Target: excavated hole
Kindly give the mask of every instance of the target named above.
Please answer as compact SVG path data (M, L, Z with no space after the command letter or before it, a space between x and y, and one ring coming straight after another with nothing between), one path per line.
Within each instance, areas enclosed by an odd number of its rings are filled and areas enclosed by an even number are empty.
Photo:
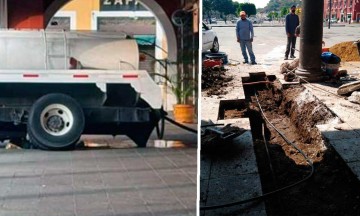
M302 86L297 86L283 89L280 83L276 81L272 84L244 85L245 95L248 101L247 115L249 116L258 166L262 183L263 192L266 193L301 180L310 173L310 167L300 153L294 148L286 143L274 129L264 121L254 95L256 93L266 116L274 126L282 132L287 138L298 146L315 164L315 173L311 179L302 184L265 201L268 215L360 215L360 189L359 182L343 161L339 157L332 147L327 145L324 141L319 131L315 126L332 122L339 122L338 118L312 94ZM269 79L260 76L260 79L252 77L243 79L243 83ZM268 155L264 139L267 143Z

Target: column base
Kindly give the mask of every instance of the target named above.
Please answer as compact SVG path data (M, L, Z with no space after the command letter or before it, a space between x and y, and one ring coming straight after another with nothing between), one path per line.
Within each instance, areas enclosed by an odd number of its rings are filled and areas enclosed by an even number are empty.
M325 80L329 78L328 76L324 75L324 73L320 70L322 69L316 70L309 70L298 68L295 72L296 75L301 78L300 81L302 83L306 81L309 82L320 82Z

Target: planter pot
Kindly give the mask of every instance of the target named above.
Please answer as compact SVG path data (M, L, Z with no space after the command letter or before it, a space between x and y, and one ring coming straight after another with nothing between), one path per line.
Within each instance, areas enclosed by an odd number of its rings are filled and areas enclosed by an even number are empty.
M182 123L193 123L194 119L194 107L193 105L181 104L176 104L174 105L173 106L174 110L173 108L174 117L175 121Z

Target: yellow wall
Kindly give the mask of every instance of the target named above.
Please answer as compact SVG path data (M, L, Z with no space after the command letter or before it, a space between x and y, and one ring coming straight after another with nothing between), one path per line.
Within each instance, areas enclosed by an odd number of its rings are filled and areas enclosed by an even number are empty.
M100 1L98 0L72 0L61 9L63 11L75 11L76 13L76 29L79 30L89 30L91 29L91 25L92 11L99 11L100 5Z

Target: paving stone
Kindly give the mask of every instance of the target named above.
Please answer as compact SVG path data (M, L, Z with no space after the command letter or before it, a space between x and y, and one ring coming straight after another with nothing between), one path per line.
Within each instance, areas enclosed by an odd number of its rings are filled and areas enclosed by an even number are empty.
M189 215L189 211L179 204L177 203L163 204L159 203L161 204L152 204L148 205L149 208L153 215L170 216L178 216Z
M256 173L258 172L257 167L255 155L253 148L251 132L248 131L234 141L232 149L231 155L213 160L211 171L211 178L219 178L223 176L241 175L243 174Z
M90 186L99 185L103 185L103 182L99 173L82 174L84 173L79 174L75 173L73 176L73 182L74 186Z
M140 172L129 172L129 174L130 182L131 182L139 187L154 186L158 186L163 184L159 176L155 175L157 174L153 172L155 171L144 171Z
M131 180L127 172L113 172L111 173L102 173L101 176L103 183L106 187L116 187L120 186L125 187L130 187L134 184L129 180Z
M113 205L113 206L115 213L116 216L151 216L153 215L150 211L148 207L144 205L127 204L125 205Z
M76 211L81 210L89 210L106 209L110 209L110 204L107 195L105 191L98 190L96 191L89 191L89 193L85 193L79 192L74 195L74 199L76 208Z
M51 152L35 150L27 150L11 151L1 150L3 155L0 160L4 162L0 168L0 205L4 208L0 208L0 215L43 216L77 216L82 215L91 216L114 215L128 216L143 215L153 215L146 203L155 205L154 211L165 212L168 216L177 211L186 215L195 215L196 209L196 161L194 157L197 153L195 148L189 150L179 149L150 149L127 149L95 150L64 152ZM178 164L168 158L174 158L178 162L194 160L186 165ZM161 205L170 201L174 206L170 209ZM12 211L5 211L5 207ZM194 196L189 199L185 196ZM189 191L195 191L195 195Z
M194 188L190 186L186 186L188 187L180 187L182 188L172 187L170 188L172 191L178 198L181 202L183 204L188 208L186 209L190 209L194 208L195 211L195 207L194 202L196 205L197 195L197 190L194 190Z
M24 215L29 216L38 216L38 214L34 211L22 210L24 211L14 210L4 210L0 209L0 215L5 216L26 216Z
M73 196L54 196L52 197L48 197L40 198L40 200L38 206L40 212L40 210L43 212L60 212L65 211L70 212L74 212L75 209L74 200Z
M335 149L338 152L345 162L353 162L360 161L360 138L354 138L352 139L330 140L329 142Z
M93 209L91 210L77 210L76 212L76 216L113 216L116 214L114 213L110 210L106 209Z
M353 172L357 177L360 181L360 161L355 161L357 162L353 162L347 163L347 164Z
M174 164L173 164L170 162L165 158L163 158L158 156L156 157L147 157L143 159L148 163L148 165L154 169L173 169L175 168Z
M324 137L329 140L338 140L356 138L360 138L360 135L356 132L350 129L343 129L339 130L335 128L344 126L342 125L326 124L328 125L318 125L316 126Z
M47 172L44 177L41 178L41 181L37 181L42 183L40 184L43 185L50 186L63 185L72 185L73 183L73 175L71 174L62 174L64 175L54 172Z
M224 177L216 179L211 179L209 185L209 189L207 201L207 205L215 205L223 203L227 203L252 198L258 196L262 194L260 179L258 174L249 174L245 175L240 175L236 176Z
M249 175L234 176L217 179L210 180L209 188L211 189L208 193L207 201L206 204L207 206L216 205L234 202L251 198L258 196L262 194L260 180L258 174L247 174ZM203 215L257 215L254 213L260 213L265 210L264 203L260 202L253 204L247 204L212 210L206 210Z
M175 169L171 170L161 170L157 171L162 180L168 185L171 185L185 183L192 183L192 180L188 177L190 176L184 175L184 173L180 170Z
M200 195L199 193L200 201L200 206L202 206L206 205L208 197L208 188L209 180L200 180Z

